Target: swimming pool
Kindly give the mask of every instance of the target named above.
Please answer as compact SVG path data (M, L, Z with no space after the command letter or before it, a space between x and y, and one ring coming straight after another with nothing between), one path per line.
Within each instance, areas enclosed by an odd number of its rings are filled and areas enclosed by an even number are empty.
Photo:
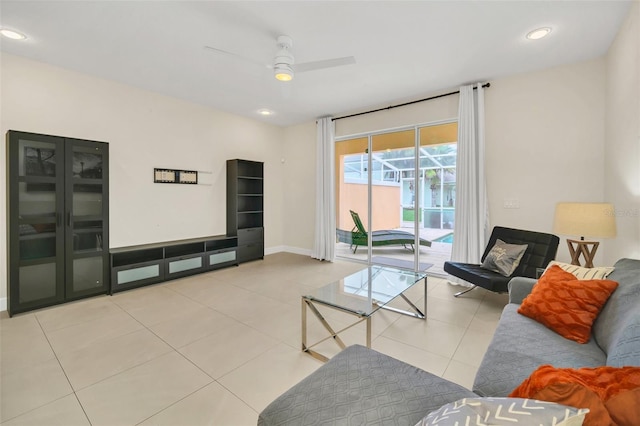
M450 243L449 244L453 243L454 234L452 233L445 235L434 240L432 241L434 242Z

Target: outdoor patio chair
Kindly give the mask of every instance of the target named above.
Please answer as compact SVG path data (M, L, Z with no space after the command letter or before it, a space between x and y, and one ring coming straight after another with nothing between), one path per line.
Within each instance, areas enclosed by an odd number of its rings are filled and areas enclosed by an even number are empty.
M406 249L411 251L415 251L415 235L409 232L398 230L380 230L371 232L372 242L372 246L401 245ZM350 210L351 215L355 225L351 231L336 229L338 241L349 244L355 255L358 246L368 246L368 234L360 218L358 213ZM419 244L422 246L430 247L432 242L419 237Z
M477 287L481 287L491 291L500 293L507 292L507 284L512 278L517 276L522 277L537 278L537 271L546 267L550 261L555 258L560 238L551 234L495 226L481 259L482 263L498 239L510 244L527 244L527 248L518 266L510 276L504 276L496 272L483 268L478 264L473 264L448 261L444 263L444 271L467 282L474 286L453 296L457 297L472 290Z

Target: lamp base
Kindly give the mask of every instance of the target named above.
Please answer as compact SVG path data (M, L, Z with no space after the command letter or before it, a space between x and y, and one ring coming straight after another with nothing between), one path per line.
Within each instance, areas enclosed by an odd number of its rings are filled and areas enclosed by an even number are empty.
M576 240L567 239L568 246L571 257L571 264L581 266L579 258L582 256L585 262L584 267L590 268L594 267L593 262L594 257L597 249L599 245L599 242L592 241Z

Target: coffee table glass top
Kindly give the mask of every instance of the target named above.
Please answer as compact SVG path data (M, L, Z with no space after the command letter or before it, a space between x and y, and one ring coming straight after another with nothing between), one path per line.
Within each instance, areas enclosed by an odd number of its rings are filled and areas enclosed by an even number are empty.
M362 316L369 316L411 287L426 277L425 273L416 273L411 271L384 266L373 265L318 289L302 297L319 303L324 304Z

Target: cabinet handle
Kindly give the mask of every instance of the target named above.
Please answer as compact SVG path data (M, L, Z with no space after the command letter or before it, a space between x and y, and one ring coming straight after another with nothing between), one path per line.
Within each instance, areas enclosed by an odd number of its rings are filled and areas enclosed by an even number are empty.
M67 212L67 226L70 227L71 225L71 212L69 212L71 211Z

